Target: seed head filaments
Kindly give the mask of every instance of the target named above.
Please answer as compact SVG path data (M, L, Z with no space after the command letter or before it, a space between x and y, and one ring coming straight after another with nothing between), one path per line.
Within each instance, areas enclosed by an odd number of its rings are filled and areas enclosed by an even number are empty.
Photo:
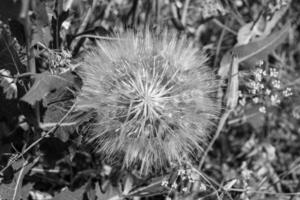
M180 163L183 158L188 158L202 150L205 144L214 120L218 112L217 102L213 97L217 85L214 75L205 65L207 58L185 38L178 39L175 34L163 34L163 36L154 36L150 33L140 36L133 33L127 33L119 36L119 40L100 42L98 46L86 55L78 74L83 78L82 90L76 101L80 110L94 110L97 115L96 123L92 125L91 131L88 135L89 141L95 144L95 150L105 156L107 160L121 162L124 168L134 168L139 169L141 173L146 175L150 172L157 171L169 167L171 163Z

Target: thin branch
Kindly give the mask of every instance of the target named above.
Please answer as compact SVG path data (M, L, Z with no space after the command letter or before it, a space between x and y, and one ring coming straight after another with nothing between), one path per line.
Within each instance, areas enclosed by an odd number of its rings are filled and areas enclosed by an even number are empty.
M206 149L202 157L198 168L199 168L200 171L201 169L202 168L209 151L211 150L213 145L219 136L226 122L232 111L233 110L227 110L222 116L219 123L217 130L213 138Z
M217 25L231 33L235 35L237 35L237 32L233 30L229 27L225 25L218 20L217 19L213 19L213 22Z

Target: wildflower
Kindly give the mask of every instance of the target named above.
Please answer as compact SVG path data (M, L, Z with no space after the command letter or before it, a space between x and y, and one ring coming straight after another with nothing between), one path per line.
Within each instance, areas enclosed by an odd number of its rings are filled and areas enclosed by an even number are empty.
M169 182L167 180L163 180L161 184L161 186L166 187L168 187Z
M266 112L266 107L265 106L261 106L259 109L259 113L260 112L265 114Z
M280 103L280 100L277 94L273 94L275 95L271 95L271 103L272 105L276 105Z
M97 115L96 123L92 125L88 138L89 142L95 144L95 151L104 155L106 160L111 163L120 163L125 169L134 168L140 170L141 174L147 175L151 172L156 172L169 167L175 162L178 167L183 158L189 158L203 149L210 129L218 112L218 107L213 95L216 91L216 82L212 73L205 65L207 58L185 38L178 39L175 34L164 34L160 37L147 32L144 37L133 33L120 35L118 40L102 42L93 50L87 54L78 73L83 79L82 91L77 99L78 110L94 110Z
M270 68L270 76L272 77L276 77L274 78L278 77L279 73L276 68Z
M171 186L171 188L176 189L178 185L175 181Z
M265 92L266 95L270 95L271 94L271 90L270 89L266 89Z
M283 92L284 97L288 97L292 95L293 95L292 90L291 88L286 88Z
M259 103L259 98L258 97L254 97L253 100L253 101L255 104Z
M281 84L279 80L273 80L272 83L273 87L277 89L280 89L281 88Z

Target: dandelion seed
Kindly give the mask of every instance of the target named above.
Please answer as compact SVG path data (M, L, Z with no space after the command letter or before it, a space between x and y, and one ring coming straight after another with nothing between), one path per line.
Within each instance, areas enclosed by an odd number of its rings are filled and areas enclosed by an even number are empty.
M185 38L178 39L175 34L164 34L164 36L152 36L149 32L142 36L131 33L119 36L120 40L102 42L85 57L81 67L78 71L83 80L82 90L77 99L78 110L93 110L97 115L97 122L92 126L88 135L89 141L95 145L95 151L104 155L107 162L112 163L120 163L126 169L136 168L144 175L171 167L173 162L178 167L182 159L202 150L218 112L217 101L212 97L218 87L213 74L205 65L207 58Z

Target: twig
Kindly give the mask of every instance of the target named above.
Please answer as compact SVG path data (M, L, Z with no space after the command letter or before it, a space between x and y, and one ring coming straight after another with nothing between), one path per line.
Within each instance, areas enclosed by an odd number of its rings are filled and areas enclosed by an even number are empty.
M47 132L34 142L25 149L22 153L15 157L12 161L7 164L7 166L0 171L0 175L2 173L10 166L20 158L24 156L23 155L33 148L33 147L43 140L43 139L47 137L52 133L56 131L56 129L60 127L60 126L63 122L69 115L73 110L75 108L75 104L73 104L71 108L68 111L61 119L58 123Z
M209 151L211 150L213 145L219 136L225 124L227 119L231 113L233 111L231 110L227 110L222 116L219 123L217 130L213 138L206 149L202 157L198 168L199 168L200 171L201 169L202 168Z
M223 24L218 20L217 19L213 19L213 22L217 25L231 33L235 35L237 35L237 32L233 30L229 27Z

